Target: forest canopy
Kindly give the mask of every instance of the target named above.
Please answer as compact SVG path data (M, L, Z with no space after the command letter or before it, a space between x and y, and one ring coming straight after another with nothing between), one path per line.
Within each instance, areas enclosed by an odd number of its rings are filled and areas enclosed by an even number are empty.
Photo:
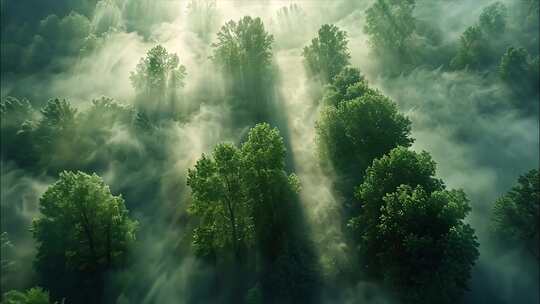
M157 303L333 304L340 303L404 304L413 303L534 303L539 301L539 160L539 6L537 0L422 1L418 0L253 1L181 0L1 0L0 161L0 303L29 304L68 303L94 304Z

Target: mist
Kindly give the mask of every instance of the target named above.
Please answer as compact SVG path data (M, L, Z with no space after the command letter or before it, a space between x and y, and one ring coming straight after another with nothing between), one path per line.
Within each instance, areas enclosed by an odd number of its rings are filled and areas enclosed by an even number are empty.
M269 104L263 120L278 128L286 147L286 174L295 173L301 185L298 195L301 210L298 222L306 221L303 232L312 246L321 283L318 297L319 303L401 303L386 285L361 277L343 284L344 274L356 257L344 228L348 220L341 209L345 198L336 188L338 173L322 163L316 130L327 85L307 74L302 55L323 24L334 24L347 33L351 67L358 68L370 85L395 102L400 112L411 120L412 151L428 151L437 165L437 176L451 189L464 189L473 211L464 219L475 230L480 253L461 303L538 303L539 261L521 250L499 240L492 227L491 212L496 200L512 188L521 174L540 167L538 88L534 94L519 94L498 76L499 59L510 46L526 48L532 58L538 58L538 11L521 24L524 1L502 0L508 11L506 30L487 51L497 60L477 69L470 67L455 69L449 65L459 48L460 34L478 22L483 9L496 1L441 1L417 0L413 15L420 24L411 40L417 57L403 65L393 54L375 50L365 29L367 9L376 1L200 0L88 0L44 2L2 0L2 76L0 86L2 100L27 100L32 109L26 117L2 116L2 132L8 134L14 125L39 125L43 107L52 99L67 100L76 111L81 132L58 135L68 143L52 143L50 150L33 150L2 135L1 184L1 232L7 232L12 246L2 250L2 257L14 263L3 271L1 293L42 285L44 277L35 271L36 243L30 230L32 219L40 217L39 199L62 170L79 170L100 175L115 195L123 195L131 217L140 222L135 243L128 248L126 267L106 273L103 303L229 303L231 290L215 288L216 283L235 279L198 257L193 248L193 232L199 223L187 209L193 202L190 186L186 186L188 169L194 168L202 154L210 155L216 145L223 142L241 146L253 126L261 120L240 114L247 108L230 90L232 75L221 73L213 53L220 29L229 20L237 21L245 16L260 17L266 31L273 36L271 63L262 86ZM177 57L187 74L172 103L176 111L153 109L175 118L149 122L149 127L141 128L137 108L140 96L129 77L146 53L159 44ZM121 108L92 117L92 101L111 97Z

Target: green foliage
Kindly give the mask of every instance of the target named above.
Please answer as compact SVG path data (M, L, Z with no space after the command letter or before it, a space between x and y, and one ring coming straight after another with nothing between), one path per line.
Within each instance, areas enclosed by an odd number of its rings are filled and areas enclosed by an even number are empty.
M322 111L316 127L319 150L323 159L328 159L342 179L345 192L349 192L353 185L361 181L364 171L374 159L379 157L399 145L408 146L414 141L410 137L411 121L398 112L396 104L379 92L368 87L366 81L353 69L345 69L344 71L329 88L326 97L328 105Z
M293 25L297 25L297 19L301 19L305 14L304 10L297 4L293 3L288 6L284 6L279 9L276 14L278 22L284 27L291 29Z
M2 128L18 128L27 120L32 118L33 109L28 100L24 99L20 100L16 98L8 96L0 102L0 115L2 115Z
M312 76L317 77L324 83L330 82L337 75L349 64L350 54L347 44L347 33L334 25L325 24L319 29L317 37L312 39L311 44L303 49L304 62L307 70Z
M35 145L36 152L40 157L39 161L41 168L49 168L53 170L61 170L61 168L70 168L68 164L76 164L75 160L81 157L81 153L75 149L78 145L76 144L78 123L76 119L77 110L66 100L54 99L48 101L46 105L40 110L41 118L35 123L33 127L27 130ZM50 153L55 150L57 153Z
M296 191L297 186L293 179L287 179L283 172L285 151L283 140L276 129L272 129L268 124L259 124L251 130L246 141L240 149L228 144L219 144L214 150L211 158L203 155L193 169L188 170L188 177L187 184L191 187L193 200L189 208L190 212L201 220L194 232L194 245L197 252L201 255L213 254L217 251L226 252L231 249L238 256L240 248L250 248L255 238L254 224L259 224L258 231L268 233L268 226L261 227L259 223L265 215L257 208L268 208L268 204L276 204L268 195L284 196L284 187Z
M537 259L540 259L539 249L540 225L538 221L538 217L540 213L540 180L538 170L534 169L519 177L517 185L512 188L509 192L499 198L494 205L492 215L492 219L496 234L504 240L516 242L522 246Z
M217 42L213 43L213 60L220 68L225 81L228 96L239 121L247 121L249 124L268 120L270 109L270 99L272 92L272 76L271 69L273 36L266 32L262 19L245 16L237 22L231 20L221 27L217 35Z
M370 42L377 51L389 51L396 52L401 56L406 55L407 44L415 30L415 20L413 13L415 6L415 0L377 0L373 5L366 10L366 23L364 30L370 37Z
M32 139L25 130L31 127L31 122L36 113L27 99L20 100L12 97L6 97L0 104L0 114L1 128L0 147L2 159L8 159L13 160L21 166L30 166L35 163L37 157L34 152Z
M140 35L146 38L151 38L154 31L161 23L166 22L172 23L179 14L180 10L180 4L174 1L162 0L116 0L121 9L127 32L136 32Z
M213 149L212 160L203 155L194 168L188 170L187 185L191 187L193 201L189 208L190 213L196 216L200 219L198 227L194 231L193 244L198 255L207 256L228 250L233 251L236 257L240 257L240 250L251 246L254 238L253 233L252 207L247 199L242 178L242 156L237 148L228 144L220 144Z
M87 17L76 12L72 12L63 17L52 14L41 20L38 25L34 33L16 32L20 29L10 27L3 30L7 39L2 39L2 71L31 72L39 72L43 70L59 71L68 66L76 59L82 49L86 47L87 39L91 31L91 27L90 22Z
M126 149L111 143L111 137L119 132L125 132L136 131L130 127L137 126L135 112L131 107L120 104L109 98L104 97L92 101L89 107L80 113L68 101L57 99L49 100L39 112L33 110L28 102L9 97L1 102L0 114L2 118L2 159L15 161L18 166L39 173L47 173L56 174L64 169L79 170L91 168L95 170L105 165L120 156Z
M479 69L484 68L494 62L497 57L493 51L498 42L499 36L505 32L506 28L506 7L501 2L497 2L485 8L480 15L478 23L467 28L461 36L457 53L450 63L451 69L462 69L466 68Z
M176 91L184 85L184 79L186 76L186 70L184 66L179 63L179 57L175 54L169 54L163 46L157 45L148 51L145 57L141 58L134 72L131 72L130 77L131 82L143 103L139 105L141 110L156 113L167 112L171 110L170 105L165 104L166 101L174 102Z
M400 185L405 184L413 187L420 186L429 193L443 189L443 182L434 177L435 173L435 163L426 151L418 154L403 147L398 147L393 149L386 155L374 160L372 164L366 171L366 175L363 182L359 186L356 191L356 199L361 202L361 213L358 218L353 219L350 224L354 228L360 224L368 234L370 229L374 229L378 224L381 213L381 208L384 204L383 199L386 194L394 192ZM372 237L376 236L375 232Z
M279 303L294 303L305 297L312 297L316 293L311 290L317 282L313 252L306 241L302 224L302 219L296 195L299 189L299 184L296 176L286 174L284 170L285 146L278 130L264 123L252 127L246 140L239 149L229 144L220 144L215 148L211 158L203 155L194 168L188 171L188 184L191 188L193 201L189 208L190 212L198 218L198 224L194 231L193 242L197 253L204 256L213 255L221 261L234 254L236 267L236 272L241 272L248 261L258 261L255 269L250 270L261 275L259 287L254 287L247 295L242 291L241 296L255 303L263 297ZM238 275L238 281L245 281L249 275ZM245 249L240 254L235 251Z
M14 290L7 292L3 295L2 303L9 304L53 304L50 299L49 292L39 287L33 287L24 292Z
M538 94L539 66L538 57L533 59L524 48L519 48L509 47L501 59L499 66L499 73L502 79L510 85L516 91L521 94Z
M269 124L263 123L257 125L251 129L248 135L247 141L243 144L241 149L248 167L255 171L251 173L257 173L266 170L284 170L285 149L283 139L276 128L271 128Z
M483 9L482 13L479 17L479 26L487 33L494 36L503 34L506 28L507 18L507 11L506 6L500 2L496 2Z
M86 174L82 172L61 172L59 178L40 198L40 210L41 216L32 222L32 232L38 244L38 252L36 258L37 269L44 275L60 271L64 268L74 272L89 273L100 273L124 265L128 248L134 242L137 222L130 219L122 197L112 195L108 187L99 176Z
M276 27L277 31L276 36L276 46L287 49L300 47L304 40L307 29L307 15L300 5L294 3L281 7L276 13Z
M96 133L103 132L110 129L119 124L129 125L132 121L134 114L133 109L125 105L118 103L111 98L105 97L100 97L102 98L92 100L89 108L82 112L79 118L81 122L81 124L85 126L85 129L98 129L99 132L94 132Z
M189 25L194 33L195 33L202 39L208 43L210 39L210 35L216 26L217 16L216 0L191 0L187 6L187 14L189 21Z
M450 63L450 67L454 69L461 69L466 67L479 68L486 65L489 61L486 55L488 51L487 39L485 38L484 34L479 26L471 26L461 35L459 48L457 53Z
M427 152L415 153L400 146L374 162L367 170L364 182L358 187L356 195L361 208L358 216L351 219L348 225L354 232L362 263L370 276L383 280L406 303L423 303L435 300L439 303L455 303L466 289L471 269L478 257L477 244L473 229L462 221L471 210L463 190L446 190L442 181L434 177L435 171L435 164Z
M373 89L369 88L368 83L358 69L350 67L345 67L341 73L336 76L330 84L326 88L324 98L324 104L337 107L341 102L348 101L361 97L366 93L375 94L377 93Z
M265 30L263 22L260 18L253 18L246 16L236 22L232 20L223 25L217 35L218 41L212 45L214 48L214 60L227 71L234 75L244 72L257 72L268 67L271 62L272 56L271 49L273 40L273 36L268 34ZM252 66L255 70L253 71L246 70Z

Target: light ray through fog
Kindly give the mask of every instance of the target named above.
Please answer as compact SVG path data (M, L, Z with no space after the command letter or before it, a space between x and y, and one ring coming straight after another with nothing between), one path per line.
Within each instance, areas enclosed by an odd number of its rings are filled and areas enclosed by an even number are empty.
M279 113L273 113L271 124L279 127L289 149L287 162L301 182L300 201L307 219L309 235L315 246L324 283L330 291L322 290L323 297L337 295L343 303L387 303L390 297L382 287L370 281L360 281L335 293L339 269L353 256L341 228L347 225L341 209L343 199L335 188L335 173L321 168L315 129L321 108L325 86L306 73L301 52L323 24L332 23L347 32L352 66L359 68L371 86L391 98L412 122L413 150L429 152L437 163L439 176L451 188L463 188L471 202L472 212L466 220L475 229L480 245L480 257L472 273L471 290L465 296L465 303L478 303L482 297L493 303L538 301L538 266L517 249L502 251L493 234L490 216L494 201L514 185L519 175L539 166L538 94L517 93L499 77L499 63L508 46L524 47L530 55L528 61L538 65L538 19L522 16L523 5L533 5L533 1L503 0L507 8L506 31L491 40L484 56L496 58L486 68L450 69L450 61L459 50L460 37L468 27L479 24L482 11L495 1L443 1L417 0L413 15L418 21L411 44L420 61L401 65L389 53L373 50L366 29L366 11L375 1L340 0L336 1L229 0L225 1L121 0L43 2L34 7L27 1L2 1L2 64L1 97L28 98L33 107L24 128L33 128L42 116L38 110L51 98L67 99L83 118L91 107L91 100L107 96L131 109L136 108L137 94L130 81L130 74L149 50L159 44L178 56L187 73L184 86L178 93L175 106L182 112L173 120L156 124L152 135L136 137L127 126L104 116L83 125L91 135L82 133L70 139L93 143L91 151L83 151L89 165L83 168L99 173L115 194L122 194L133 216L144 226L129 256L131 266L107 276L107 293L120 295L106 303L194 303L227 298L229 290L211 299L208 291L220 277L194 255L192 248L192 233L195 223L186 210L192 199L186 175L203 153L209 155L216 144L224 142L240 145L251 125L244 125L234 106L237 102L226 89L232 75L221 75L213 57L218 30L229 20L239 21L244 16L261 17L266 31L273 35L271 73L271 101ZM1 289L25 289L36 285L37 275L32 265L36 245L28 228L38 212L39 197L57 177L57 172L39 170L43 163L30 167L2 156L2 231L8 231L14 248L2 253L16 262L9 281ZM66 162L78 152L73 145L47 154ZM105 141L94 142L93 130L107 125ZM6 146L2 141L2 151L18 151L18 146Z

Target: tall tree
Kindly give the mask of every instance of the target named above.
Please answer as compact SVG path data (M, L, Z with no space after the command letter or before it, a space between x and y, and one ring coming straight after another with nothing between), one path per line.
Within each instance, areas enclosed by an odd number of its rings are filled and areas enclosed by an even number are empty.
M492 215L492 219L495 230L498 236L507 241L514 242L519 246L523 246L533 257L540 260L539 246L540 230L540 225L538 220L540 215L540 179L538 170L533 169L518 178L518 183L512 189L497 200L494 205Z
M366 172L365 180L358 188L356 194L359 206L359 215L350 219L349 226L353 231L360 254L362 264L370 277L381 280L396 293L404 303L423 303L433 301L440 303L456 303L466 289L471 269L478 257L477 243L473 228L462 222L471 209L463 190L446 190L443 182L435 177L435 163L427 152L417 153L400 146L373 162Z
M193 236L196 251L201 255L215 254L221 259L230 255L239 256L235 251L249 247L251 250L243 252L243 259L234 259L236 266L235 273L241 272L246 261L257 261L256 265L248 265L253 273L257 273L259 283L248 292L244 284L244 294L250 301L262 295L271 302L286 303L295 303L307 297L316 297L313 289L318 281L315 269L315 256L305 233L297 197L299 184L295 175L287 175L285 171L285 146L278 130L263 122L251 129L246 140L239 149L227 144L217 145L211 158L203 156L188 174L188 185L192 187L193 202L189 209L199 220ZM238 280L245 280L250 275L239 275Z
M196 33L204 42L209 42L211 34L216 27L218 11L217 13L216 0L192 0L188 3L187 10L187 16L189 20L189 25L194 33Z
M2 159L15 161L20 166L26 168L30 168L35 165L38 157L35 153L32 138L27 130L31 127L31 122L37 114L34 110L29 101L25 99L21 100L7 96L0 104L0 117L1 123L0 150Z
M294 3L281 7L276 13L275 21L276 39L276 43L277 47L288 49L299 47L304 41L305 35L307 31L308 24L305 12L300 5Z
M485 32L489 35L498 36L504 33L506 29L507 17L507 11L506 6L500 2L496 2L484 8L479 18L479 25L482 29Z
M500 35L506 30L506 8L501 2L497 2L485 8L482 12L477 23L467 28L460 37L458 50L455 56L450 63L451 69L461 69L465 68L478 69L484 68L495 62L500 54L495 54L492 49L498 49L497 45L500 39Z
M415 24L416 20L413 16L413 12L415 7L415 0L376 0L366 11L366 24L364 28L365 32L370 36L370 42L377 52L394 52L399 55L401 59L406 60L408 43L415 30Z
M69 277L91 282L92 288L84 291L84 285L78 286L83 292L72 296L83 296L78 300L98 304L101 300L103 273L125 264L127 250L134 241L137 222L130 219L122 197L112 195L108 187L99 176L86 174L82 172L65 172L60 173L59 179L40 197L40 207L41 216L33 221L32 226L33 235L38 244L36 263L37 269L45 279L43 283L50 286L54 294L60 291L56 285L65 283ZM67 285L75 283L70 281Z
M138 101L140 110L158 115L174 110L176 94L178 89L183 87L186 74L186 68L180 64L178 54L170 53L161 45L157 45L148 51L145 57L141 58L134 72L131 72L130 77L131 82L138 94Z
M479 68L488 64L489 60L486 55L489 51L487 45L487 40L480 27L475 25L468 27L460 37L458 51L456 55L450 63L450 67L454 69L461 69L466 67L475 68Z
M398 112L396 104L376 90L370 88L357 70L346 68L328 88L325 97L326 104L321 113L316 125L317 139L322 160L328 160L338 175L337 189L346 196L346 206L353 197L353 189L362 179L365 170L375 158L380 157L397 146L410 146L414 140L410 137L411 124L410 120Z
M233 252L236 262L240 263L242 251L250 247L253 241L253 225L251 205L247 199L242 178L242 157L240 151L234 146L227 144L216 145L211 159L204 155L197 162L194 169L188 169L187 185L191 187L193 201L189 208L190 213L200 218L199 226L194 230L193 241L196 252L202 256L213 256L215 260L216 254L223 255L228 250Z
M40 156L40 167L51 172L57 172L63 169L73 168L78 166L84 154L76 143L78 139L77 134L78 125L77 120L77 110L67 100L54 99L48 101L46 105L40 110L41 116L36 123L25 130L32 138L37 151Z
M532 59L526 49L520 48L509 47L502 57L499 66L499 73L502 79L520 96L525 97L531 95L538 94L539 86L538 87L540 63L539 63L538 57Z
M324 83L331 82L335 76L339 74L349 63L350 57L350 53L347 44L348 44L347 33L341 30L335 25L325 24L319 29L317 37L313 38L310 45L304 47L303 52L304 62L307 70L312 76L317 77Z
M262 291L265 299L271 303L291 303L306 302L311 303L317 299L319 278L316 269L316 256L311 245L297 195L301 184L293 173L289 175L285 172L285 161L286 151L283 140L277 129L263 123L255 126L249 133L246 141L241 148L245 165L244 166L246 191L253 206L253 215L258 252L262 261L260 279Z
M227 93L234 110L237 114L240 121L259 122L268 120L270 109L270 103L272 95L272 76L271 69L273 36L266 32L262 19L245 16L237 22L231 20L221 27L217 35L217 42L213 44L213 60L222 70L226 84Z

